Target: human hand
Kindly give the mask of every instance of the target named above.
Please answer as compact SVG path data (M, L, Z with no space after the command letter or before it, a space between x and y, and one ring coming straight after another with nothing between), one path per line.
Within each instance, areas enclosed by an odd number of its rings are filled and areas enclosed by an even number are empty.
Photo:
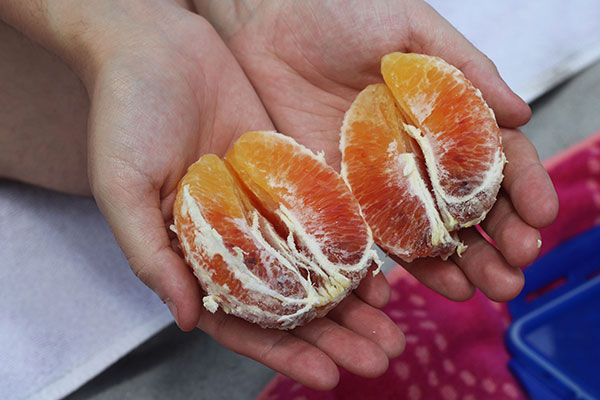
M172 205L177 183L189 165L204 153L223 154L237 136L250 129L268 129L272 127L266 113L233 57L217 35L199 17L189 14L182 27L169 23L170 42L162 43L160 38L144 32L145 46L127 46L140 49L113 57L93 85L90 124L90 167L92 188L100 206L137 275L169 305L182 329L198 326L226 347L255 359L309 386L328 389L338 382L338 364L359 375L376 376L386 371L389 359L402 351L404 343L400 330L376 307L386 304L389 289L382 275L367 279L358 290L327 316L290 332L263 329L221 312L211 314L203 308L197 281L179 255L170 248L165 226L170 224ZM190 37L197 40L192 48L188 47Z
M334 387L338 379L338 365L361 376L378 376L387 369L388 359L399 354L404 346L402 334L389 318L376 308L384 305L389 297L389 288L382 274L374 277L369 273L359 288L326 317L289 332L263 329L221 312L212 315L202 307L202 294L196 279L171 243L175 236L168 234L177 183L190 164L206 153L224 154L236 138L247 130L272 129L272 124L260 101L233 56L211 26L202 18L175 4L163 2L112 2L108 0L94 2L88 15L72 17L81 24L65 24L82 30L59 35L79 44L61 54L79 72L89 93L91 107L88 126L89 164L90 185L99 207L107 219L135 274L167 303L181 329L188 330L199 327L228 348L248 356L309 386L322 389ZM61 40L49 40L57 51Z
M454 256L447 261L432 258L400 263L424 284L448 298L460 301L470 298L477 287L492 300L507 301L519 294L524 282L520 268L530 263L538 254L539 228L550 224L556 216L558 207L556 194L533 146L525 136L514 128L526 123L530 117L530 109L501 79L494 65L430 7L422 1L379 1L353 2L351 7L344 1L263 2L257 1L236 2L237 8L225 1L198 0L196 5L200 13L208 18L218 30L250 79L277 129L291 136L313 150L323 150L330 165L339 166L341 156L338 149L339 133L344 114L359 91L369 84L380 81L380 59L385 54L397 51L422 53L439 56L460 69L481 91L483 96L494 111L501 129L505 153L509 162L504 171L505 177L496 203L481 226L497 245L497 249L486 241L474 227L462 231L458 234L469 248L462 257Z

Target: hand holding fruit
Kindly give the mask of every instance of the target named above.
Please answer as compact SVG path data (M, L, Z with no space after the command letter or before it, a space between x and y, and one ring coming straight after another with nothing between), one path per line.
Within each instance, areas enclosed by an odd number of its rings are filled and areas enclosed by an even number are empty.
M423 2L364 2L361 7L315 1L289 2L238 3L236 15L228 2L196 1L196 6L218 30L225 43L208 22L174 1L122 2L103 0L84 8L67 0L43 1L45 8L34 2L9 0L0 7L1 17L67 60L84 81L92 103L88 127L90 183L96 199L137 276L167 303L182 330L198 326L230 349L253 358L309 386L326 390L337 383L339 365L361 376L376 376L386 371L388 359L399 355L405 343L397 327L377 308L386 304L390 292L384 277L368 274L357 289L326 316L290 332L267 330L219 311L213 315L204 309L197 281L178 253L173 250L167 228L171 223L176 187L189 165L208 152L223 155L243 132L261 129L278 129L314 151L324 150L327 162L340 166L339 133L344 114L359 91L369 84L379 81L379 61L384 54L399 51L435 54L458 67L480 89L503 127L513 128L525 123L530 111L502 82L492 64ZM556 213L556 198L531 144L516 130L502 129L503 145L509 162L498 201L483 224L501 251L486 243L472 227L460 237L470 248L462 258L422 259L404 265L423 282L447 297L460 300L470 297L476 285L492 299L505 300L517 294L523 279L517 267L528 263L537 253L538 228L550 222Z
M175 234L169 234L177 184L189 166L203 154L212 153L222 155L243 132L258 129L273 129L273 124L238 63L211 26L202 18L172 1L132 2L98 1L83 7L66 0L35 2L17 0L3 2L0 13L8 22L66 60L82 79L90 97L91 107L88 124L88 150L90 185L97 202L109 223L135 274L165 301L182 329L190 330L197 326L225 346L313 387L324 389L336 385L339 365L361 376L378 376L386 370L389 358L399 355L404 345L402 334L386 315L376 309L387 302L389 287L381 274L374 278L368 274L359 288L327 316L290 333L264 329L222 312L212 314L204 309L198 282L181 256L170 246Z
M481 226L497 245L497 249L486 241L474 227L462 231L458 236L469 249L462 257L453 256L446 261L434 258L418 259L410 263L398 261L423 283L450 299L467 300L477 287L493 300L506 301L517 295L522 288L523 278L520 268L532 261L538 253L539 228L548 225L556 216L558 203L552 185L532 145L523 134L514 129L529 120L531 110L503 82L493 64L430 7L422 1L368 1L355 3L349 8L345 2L295 1L271 2L239 2L234 14L227 1L196 1L199 11L213 23L249 77L278 131L283 132L315 151L324 150L329 165L340 166L339 132L345 112L360 90L373 83L381 82L380 61L383 55L397 51L420 53L438 56L461 70L480 92L494 112L501 129L502 143L508 163L504 170L504 180L496 203Z
M201 290L196 279L180 254L173 249L168 231L171 222L177 184L189 166L203 154L211 153L222 155L242 133L256 129L274 129L260 101L232 55L206 20L185 10L166 7L157 20L167 19L168 26L152 25L152 31L128 35L118 40L118 49L100 70L91 89L92 107L89 128L91 186L100 207L109 222L135 273L166 302L180 327L185 330L200 328L229 349L252 358L305 384L319 388L329 388L338 381L338 364L361 376L377 376L386 370L389 358L401 353L404 344L401 332L385 315L371 305L381 306L386 302L389 289L381 276L366 282L357 293L370 292L371 304L365 303L353 294L330 315L291 333L264 329L218 310L214 315L204 308ZM365 321L376 328L377 334L366 328ZM136 43L140 36L144 38L144 45Z

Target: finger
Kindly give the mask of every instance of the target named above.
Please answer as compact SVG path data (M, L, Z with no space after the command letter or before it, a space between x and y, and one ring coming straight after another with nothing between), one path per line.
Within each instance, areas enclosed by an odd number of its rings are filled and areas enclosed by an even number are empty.
M204 310L201 315L198 328L204 331L225 347L237 353L253 359L311 388L318 390L329 390L336 386L339 380L339 372L337 366L323 351L303 340L292 335L288 332L274 329L265 329L236 317L226 314L219 310L214 314Z
M345 299L335 308L329 312L328 317L342 326L370 340L378 345L390 359L397 357L403 352L405 344L404 335L393 321L382 311L372 307L364 302L352 294Z
M416 2L413 9L409 11L412 16L409 20L413 49L407 50L439 56L462 71L469 80L481 91L484 98L494 111L499 125L509 127L517 127L525 124L531 118L531 111L528 105L512 91L500 76L498 71L493 62L482 53L474 46L447 21L432 8L424 2Z
M525 267L535 260L538 255L541 244L541 237L539 231L523 221L523 219L518 215L505 192L501 191L494 206L485 219L481 224L482 228L492 239L508 263L515 267Z
M558 214L558 198L548 174L540 162L536 149L526 136L516 130L502 129L502 135L504 150L508 161L504 170L504 179L502 185L509 195L515 209L524 221L535 228L542 228L552 223Z
M314 320L305 326L299 327L291 331L293 335L317 347L327 354L336 364L354 374L362 377L373 378L380 376L386 371L389 363L386 353L376 344L370 340L353 332L350 330L341 326L329 318L320 318Z
M524 278L521 270L508 264L499 252L478 233L475 227L461 231L459 235L460 237L468 247L461 257L456 255L452 256L453 261L461 268L470 281L484 293L490 299L496 301L508 301L517 296L520 292L524 284Z
M436 292L449 299L455 301L465 301L471 298L475 291L474 287L461 269L451 260L444 261L439 258L425 258L417 259L409 263L392 257L404 268L423 284Z
M127 258L134 273L166 303L180 328L186 331L194 329L200 315L201 307L201 293L197 280L181 258L172 249L162 214L159 207L159 195L149 186L145 190L141 189L137 195L120 185L101 180L94 187L95 197L117 240ZM128 181L135 186L135 178Z
M372 266L367 272L366 276L362 280L360 284L354 293L366 303L376 308L382 308L389 302L391 291L388 283L382 271L379 271L375 276L373 273L377 266Z

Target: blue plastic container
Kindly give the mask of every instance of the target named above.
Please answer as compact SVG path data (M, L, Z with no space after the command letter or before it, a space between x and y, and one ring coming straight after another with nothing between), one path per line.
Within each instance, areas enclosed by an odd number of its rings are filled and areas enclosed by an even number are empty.
M514 300L509 303L509 309L514 320L507 333L507 345L514 358L508 363L532 398L548 400L561 399L600 399L600 225L585 232L555 248L525 270L525 286L522 293Z

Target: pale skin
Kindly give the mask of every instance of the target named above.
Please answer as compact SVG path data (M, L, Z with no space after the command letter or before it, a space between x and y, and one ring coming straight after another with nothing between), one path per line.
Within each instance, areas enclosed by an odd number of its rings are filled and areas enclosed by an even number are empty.
M380 309L389 299L390 290L383 274L367 278L355 292L326 317L289 332L265 330L219 311L213 315L202 307L202 292L192 274L172 245L168 229L177 182L191 163L206 152L223 155L237 137L248 130L277 129L315 151L323 150L329 163L339 169L338 134L344 113L360 89L377 81L380 56L393 51L412 51L440 56L459 68L480 89L500 122L508 165L499 199L482 226L499 247L490 246L473 228L460 234L470 249L462 256L446 261L425 259L402 265L428 287L455 301L470 299L477 287L492 300L505 301L517 296L524 282L520 268L538 256L539 228L550 224L557 214L557 197L532 144L516 129L530 118L530 109L502 81L492 63L428 6L420 1L390 1L343 3L315 1L244 2L212 1L98 1L82 7L72 0L35 1L9 0L0 5L0 16L17 30L1 26L0 71L7 78L0 93L0 105L11 104L14 112L0 114L0 176L71 193L94 196L128 259L135 274L168 304L181 330L202 329L226 347L254 359L315 389L330 389L339 382L338 365L360 376L375 377L386 371L389 360L401 354L405 345L402 333ZM24 38L18 31L41 44L40 48ZM32 83L30 92L21 89L26 82ZM17 68L18 63L40 67Z

